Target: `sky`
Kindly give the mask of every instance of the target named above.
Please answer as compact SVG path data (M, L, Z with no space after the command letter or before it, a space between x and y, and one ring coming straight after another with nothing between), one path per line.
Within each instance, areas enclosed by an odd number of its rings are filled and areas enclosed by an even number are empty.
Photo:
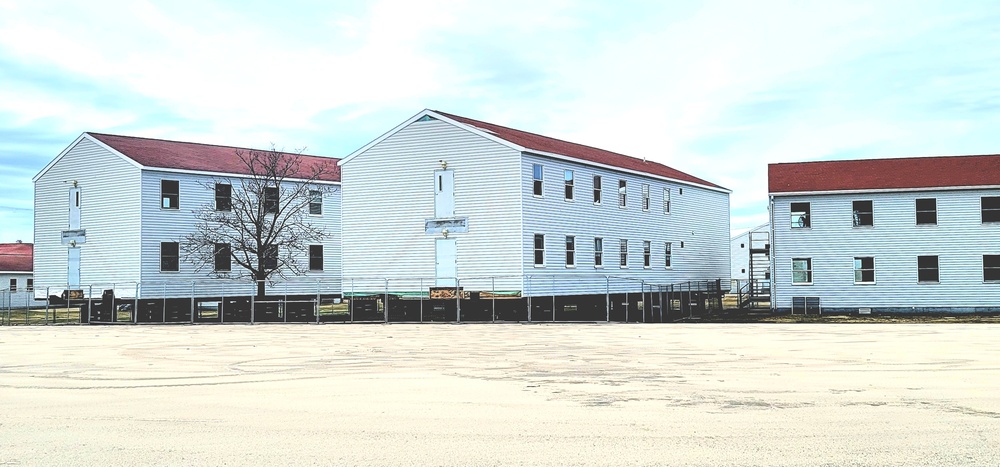
M88 131L247 147L301 149L310 154L344 157L425 108L437 110L653 160L731 189L731 228L735 232L767 222L767 163L842 159L1000 153L1000 2L992 1L600 1L260 1L89 1L0 0L0 242L33 240L33 177L84 131Z

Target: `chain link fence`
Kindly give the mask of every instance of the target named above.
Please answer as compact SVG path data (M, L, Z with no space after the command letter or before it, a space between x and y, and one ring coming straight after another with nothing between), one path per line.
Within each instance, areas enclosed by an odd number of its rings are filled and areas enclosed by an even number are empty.
M266 283L266 294L258 297L256 283L247 281L150 281L127 283L91 284L84 286L48 286L36 289L34 297L46 299L22 306L12 304L0 309L0 325L81 323L104 324L127 323L290 323L491 322L502 321L525 322L665 322L688 318L712 309L722 309L722 280L690 281L672 284L657 284L627 277L607 275L538 275L521 276L382 278L345 278L341 281L314 281L300 280Z

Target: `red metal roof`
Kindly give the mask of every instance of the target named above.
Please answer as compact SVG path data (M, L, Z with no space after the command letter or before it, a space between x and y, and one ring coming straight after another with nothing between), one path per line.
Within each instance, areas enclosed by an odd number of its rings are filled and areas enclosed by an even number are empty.
M242 148L147 138L113 135L87 132L89 135L135 161L144 167L177 169L236 174L244 174L248 171L236 155L237 150L247 151L247 148ZM328 174L320 180L339 182L341 177L340 170L336 158L302 155L299 170L293 177L306 179L310 178L311 170L320 164L325 163L329 165Z
M649 174L711 187L722 188L720 186L677 170L662 164L628 156L601 149L526 132L443 112L435 112L454 120L486 131L501 139L525 148L530 151L538 151L557 154L581 160Z
M0 271L9 272L27 272L29 273L33 271L33 244L29 243L0 243Z
M970 156L948 156L811 162L768 164L769 193L858 190L873 190L989 186L1000 186L1000 155L974 155Z

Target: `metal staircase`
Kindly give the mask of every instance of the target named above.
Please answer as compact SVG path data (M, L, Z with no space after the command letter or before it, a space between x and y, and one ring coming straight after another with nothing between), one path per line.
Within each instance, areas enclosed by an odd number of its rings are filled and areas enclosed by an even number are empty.
M740 286L739 295L740 308L747 309L763 309L770 308L771 281L770 268L771 247L768 230L749 232L750 257L748 271L749 280Z

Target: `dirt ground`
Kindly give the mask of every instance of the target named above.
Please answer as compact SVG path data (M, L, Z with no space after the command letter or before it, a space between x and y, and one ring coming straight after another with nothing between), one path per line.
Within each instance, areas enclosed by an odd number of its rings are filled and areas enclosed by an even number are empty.
M996 324L766 324L633 325L621 324L329 325L27 326L0 328L0 466L125 465L496 465L885 466L1000 465L1000 325Z

